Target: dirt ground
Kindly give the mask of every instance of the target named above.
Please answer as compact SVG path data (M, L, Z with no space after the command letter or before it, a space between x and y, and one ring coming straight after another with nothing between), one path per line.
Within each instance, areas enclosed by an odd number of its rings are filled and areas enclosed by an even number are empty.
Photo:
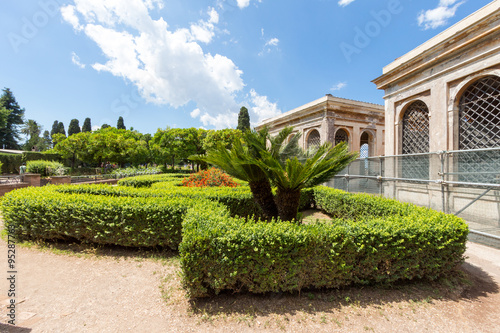
M420 281L396 285L391 288L373 287L352 287L339 290L304 291L299 294L227 294L196 301L188 300L180 284L179 254L172 252L157 253L111 247L94 248L75 244L61 244L16 246L16 327L7 325L8 285L7 244L0 240L0 265L4 273L0 281L1 293L0 332L256 332L500 332L500 250L469 243L466 262L456 276L446 277L437 282Z

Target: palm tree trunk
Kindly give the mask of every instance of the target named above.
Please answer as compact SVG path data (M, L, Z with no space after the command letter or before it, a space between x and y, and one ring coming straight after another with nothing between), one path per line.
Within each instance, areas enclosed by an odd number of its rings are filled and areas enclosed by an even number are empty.
M278 188L277 192L276 201L279 217L284 221L290 221L296 218L300 201L300 196L301 190L287 190Z
M249 185L255 201L261 208L263 212L266 219L270 220L278 217L278 210L274 201L273 195L269 181L267 179L263 179L258 181L250 181Z

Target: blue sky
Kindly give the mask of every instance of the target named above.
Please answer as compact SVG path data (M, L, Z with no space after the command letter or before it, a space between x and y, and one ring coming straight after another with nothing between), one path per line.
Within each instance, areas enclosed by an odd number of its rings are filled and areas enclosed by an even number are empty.
M133 127L143 133L155 133L158 128L179 127L227 128L236 126L238 109L244 104L249 110L252 123L280 114L328 94L383 105L383 94L371 81L382 74L382 68L391 62L490 2L486 0L307 0L56 0L23 0L0 2L0 26L2 39L0 57L0 87L10 87L21 106L26 109L25 119L34 119L49 131L55 119L64 122L66 129L71 119L78 118L81 126L85 117L91 117L93 127L107 123L115 127L118 116L123 116L127 128Z

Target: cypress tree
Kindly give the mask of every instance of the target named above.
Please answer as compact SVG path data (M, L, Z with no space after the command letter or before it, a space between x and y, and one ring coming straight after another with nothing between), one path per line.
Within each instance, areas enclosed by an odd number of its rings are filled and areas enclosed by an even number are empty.
M111 127L111 126L105 123L105 124L102 125L101 128L102 129L108 128Z
M245 106L241 107L238 117L238 124L237 129L243 132L247 131L245 130L250 130L250 119L249 115L248 110Z
M62 134L66 136L66 133L65 128L63 122L59 122L57 128L57 133L58 133Z
M70 122L68 129L68 136L70 136L74 134L80 133L81 132L78 119L72 119Z
M82 132L90 132L92 131L91 124L91 119L87 117L84 121L82 128Z
M117 129L126 129L125 124L124 126L124 121L122 116L121 115L118 119L117 124Z

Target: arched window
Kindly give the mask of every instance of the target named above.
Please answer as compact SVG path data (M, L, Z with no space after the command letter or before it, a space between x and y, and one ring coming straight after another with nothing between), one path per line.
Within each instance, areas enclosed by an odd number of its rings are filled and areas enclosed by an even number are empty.
M318 146L321 144L321 140L319 132L316 130L312 130L309 134L307 140L307 147L308 149L314 146Z
M349 141L349 140L347 132L343 129L339 129L335 134L335 145L336 145L342 142L348 143Z
M500 147L500 77L491 75L483 78L477 81L468 87L460 98L459 105L459 150Z
M406 154L425 153L429 152L429 111L426 104L421 101L414 101L407 109L403 116L402 139L402 153Z
M361 135L360 142L360 158L365 158L369 157L370 153L370 143L369 145L370 138L369 134L366 132L365 132Z

